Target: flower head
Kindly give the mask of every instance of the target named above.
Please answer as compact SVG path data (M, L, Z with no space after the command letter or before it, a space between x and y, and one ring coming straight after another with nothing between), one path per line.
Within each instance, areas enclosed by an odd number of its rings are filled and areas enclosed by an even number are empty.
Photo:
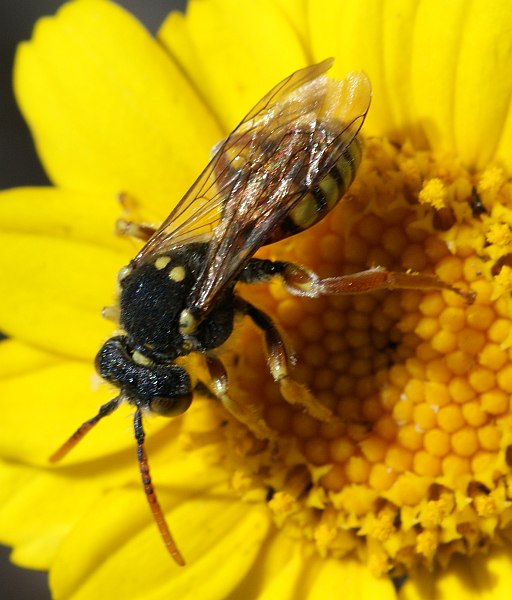
M14 76L18 98L54 188L4 191L0 204L3 245L2 275L11 293L2 295L1 327L11 338L0 345L3 407L0 442L5 499L0 512L2 540L15 546L13 558L22 565L50 569L55 597L86 598L115 590L119 597L182 597L217 598L330 597L343 581L347 596L396 597L392 581L404 580L402 597L474 596L476 591L505 590L510 551L511 344L510 257L512 217L510 98L510 8L506 3L459 5L406 1L371 7L353 2L294 3L258 1L249 10L234 1L191 1L186 15L171 14L161 28L158 45L130 16L108 1L69 2L56 16L38 23L32 41L20 47ZM59 467L48 469L47 458L69 433L114 395L110 387L91 383L93 356L112 328L100 318L101 307L115 299L116 271L136 253L137 246L110 233L121 210L115 199L121 193L132 199L139 221L160 222L202 169L211 148L269 88L298 67L334 55L336 75L363 69L373 82L374 101L365 126L364 155L358 176L343 202L315 227L261 250L257 256L298 263L325 279L375 267L433 275L456 288L477 293L472 305L449 289L382 290L364 295L305 298L290 295L280 282L239 288L241 294L273 319L294 351L292 376L337 418L320 420L286 401L270 374L259 330L242 320L219 355L227 367L230 395L255 408L275 437L260 439L208 397L198 398L181 418L148 420L148 454L159 497L188 566L180 571L169 562L145 507L127 420L117 413L95 429ZM202 378L200 358L186 363L190 372Z

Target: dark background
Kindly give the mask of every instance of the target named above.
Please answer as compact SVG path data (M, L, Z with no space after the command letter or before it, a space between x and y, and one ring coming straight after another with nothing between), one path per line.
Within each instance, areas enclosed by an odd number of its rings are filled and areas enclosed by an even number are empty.
M12 92L11 77L13 58L17 43L30 37L33 26L39 17L55 13L58 7L65 3L63 0L21 0L10 2L3 0L0 4L0 189L28 185L43 185L48 183L32 146L30 135L17 109ZM17 568L10 564L8 560L10 550L0 546L0 599L5 600L46 600L50 598L46 574ZM187 0L117 0L117 3L125 7L134 14L154 33L168 12L178 9L183 11Z

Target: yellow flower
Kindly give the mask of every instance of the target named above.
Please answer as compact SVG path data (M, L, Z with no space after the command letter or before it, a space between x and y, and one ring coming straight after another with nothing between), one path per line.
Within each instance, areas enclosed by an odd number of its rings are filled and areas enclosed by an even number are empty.
M13 546L15 563L49 571L54 597L291 599L384 598L504 597L510 592L511 528L510 474L512 365L510 244L512 221L511 35L512 6L508 3L419 1L363 2L256 0L249 5L231 0L191 0L186 16L171 13L154 41L130 15L105 0L78 0L38 23L32 41L19 47L15 71L16 94L54 188L3 191L0 202L2 297L0 329L10 336L0 346L0 491L0 539ZM221 355L228 365L231 395L257 402L269 427L280 434L271 444L258 440L208 398L197 398L182 418L147 420L148 449L154 482L174 536L189 564L180 570L165 553L140 488L127 406L97 426L58 467L50 468L46 459L74 429L114 395L111 388L92 380L94 355L112 327L100 318L102 306L114 301L116 273L136 253L137 245L111 234L121 209L116 199L123 191L136 201L139 220L160 222L205 165L211 148L269 88L295 69L333 55L335 76L363 69L373 82L373 103L366 122L364 161L346 200L316 227L261 251L261 255L298 262L327 277L380 265L394 270L436 273L443 281L478 294L472 307L452 292L408 290L312 300L290 296L278 282L243 289L243 294L273 317L297 353L293 376L341 418L322 423L284 402L269 375L259 333L243 321Z

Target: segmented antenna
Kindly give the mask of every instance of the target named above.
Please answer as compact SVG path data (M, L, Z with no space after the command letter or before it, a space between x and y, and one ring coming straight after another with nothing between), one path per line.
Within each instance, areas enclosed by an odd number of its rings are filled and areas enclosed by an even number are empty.
M185 561L177 547L171 534L152 484L149 466L144 445L145 435L142 424L142 414L140 408L136 408L134 419L134 430L137 443L137 458L143 486L150 509L164 543L168 551L178 565L185 566ZM53 463L57 462L67 455L100 420L114 411L119 407L122 399L118 396L100 407L98 414L86 421L72 434L68 440L49 457L49 461Z
M177 564L183 566L186 564L171 534L155 492L153 486L144 445L145 434L142 425L142 416L140 408L137 408L134 417L134 429L137 442L137 455L142 482L149 506L161 536L167 549Z
M54 463L59 461L68 454L70 450L74 448L93 427L104 417L110 414L119 407L122 398L118 396L100 407L98 414L85 422L80 426L60 448L49 457L49 462Z

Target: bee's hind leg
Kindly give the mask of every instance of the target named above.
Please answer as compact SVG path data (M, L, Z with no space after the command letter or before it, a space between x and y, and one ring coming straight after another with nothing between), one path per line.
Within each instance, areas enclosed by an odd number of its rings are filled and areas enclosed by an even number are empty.
M226 370L222 362L214 356L206 355L206 363L211 383L211 389L216 398L219 399L224 407L236 420L246 425L251 432L257 437L261 439L271 439L276 437L275 432L268 427L261 414L261 406L254 404L249 404L235 399L228 395L228 382Z
M289 291L294 294L315 297L321 296L362 294L380 290L401 290L405 289L422 290L448 290L462 297L467 304L472 304L476 296L475 292L464 290L443 281L434 275L418 273L389 271L381 267L375 267L356 273L321 279L311 272L301 267L288 263L279 263L281 270L280 275Z
M426 290L448 290L462 297L467 304L472 304L475 299L475 292L461 289L439 279L436 275L408 272L401 272L389 271L382 267L375 267L356 273L321 279L310 270L295 264L286 262L257 259L251 259L239 276L239 280L245 283L256 283L268 281L274 277L279 277L290 292L296 295L314 298L322 296L362 294L380 290L399 290L403 289Z
M292 378L289 373L289 360L283 339L269 316L246 301L238 298L237 311L249 316L258 328L264 333L267 352L267 359L271 374L274 379L280 386L281 393L288 403L303 406L312 417L321 421L332 421L335 417L330 409L316 399L312 393L304 386Z

